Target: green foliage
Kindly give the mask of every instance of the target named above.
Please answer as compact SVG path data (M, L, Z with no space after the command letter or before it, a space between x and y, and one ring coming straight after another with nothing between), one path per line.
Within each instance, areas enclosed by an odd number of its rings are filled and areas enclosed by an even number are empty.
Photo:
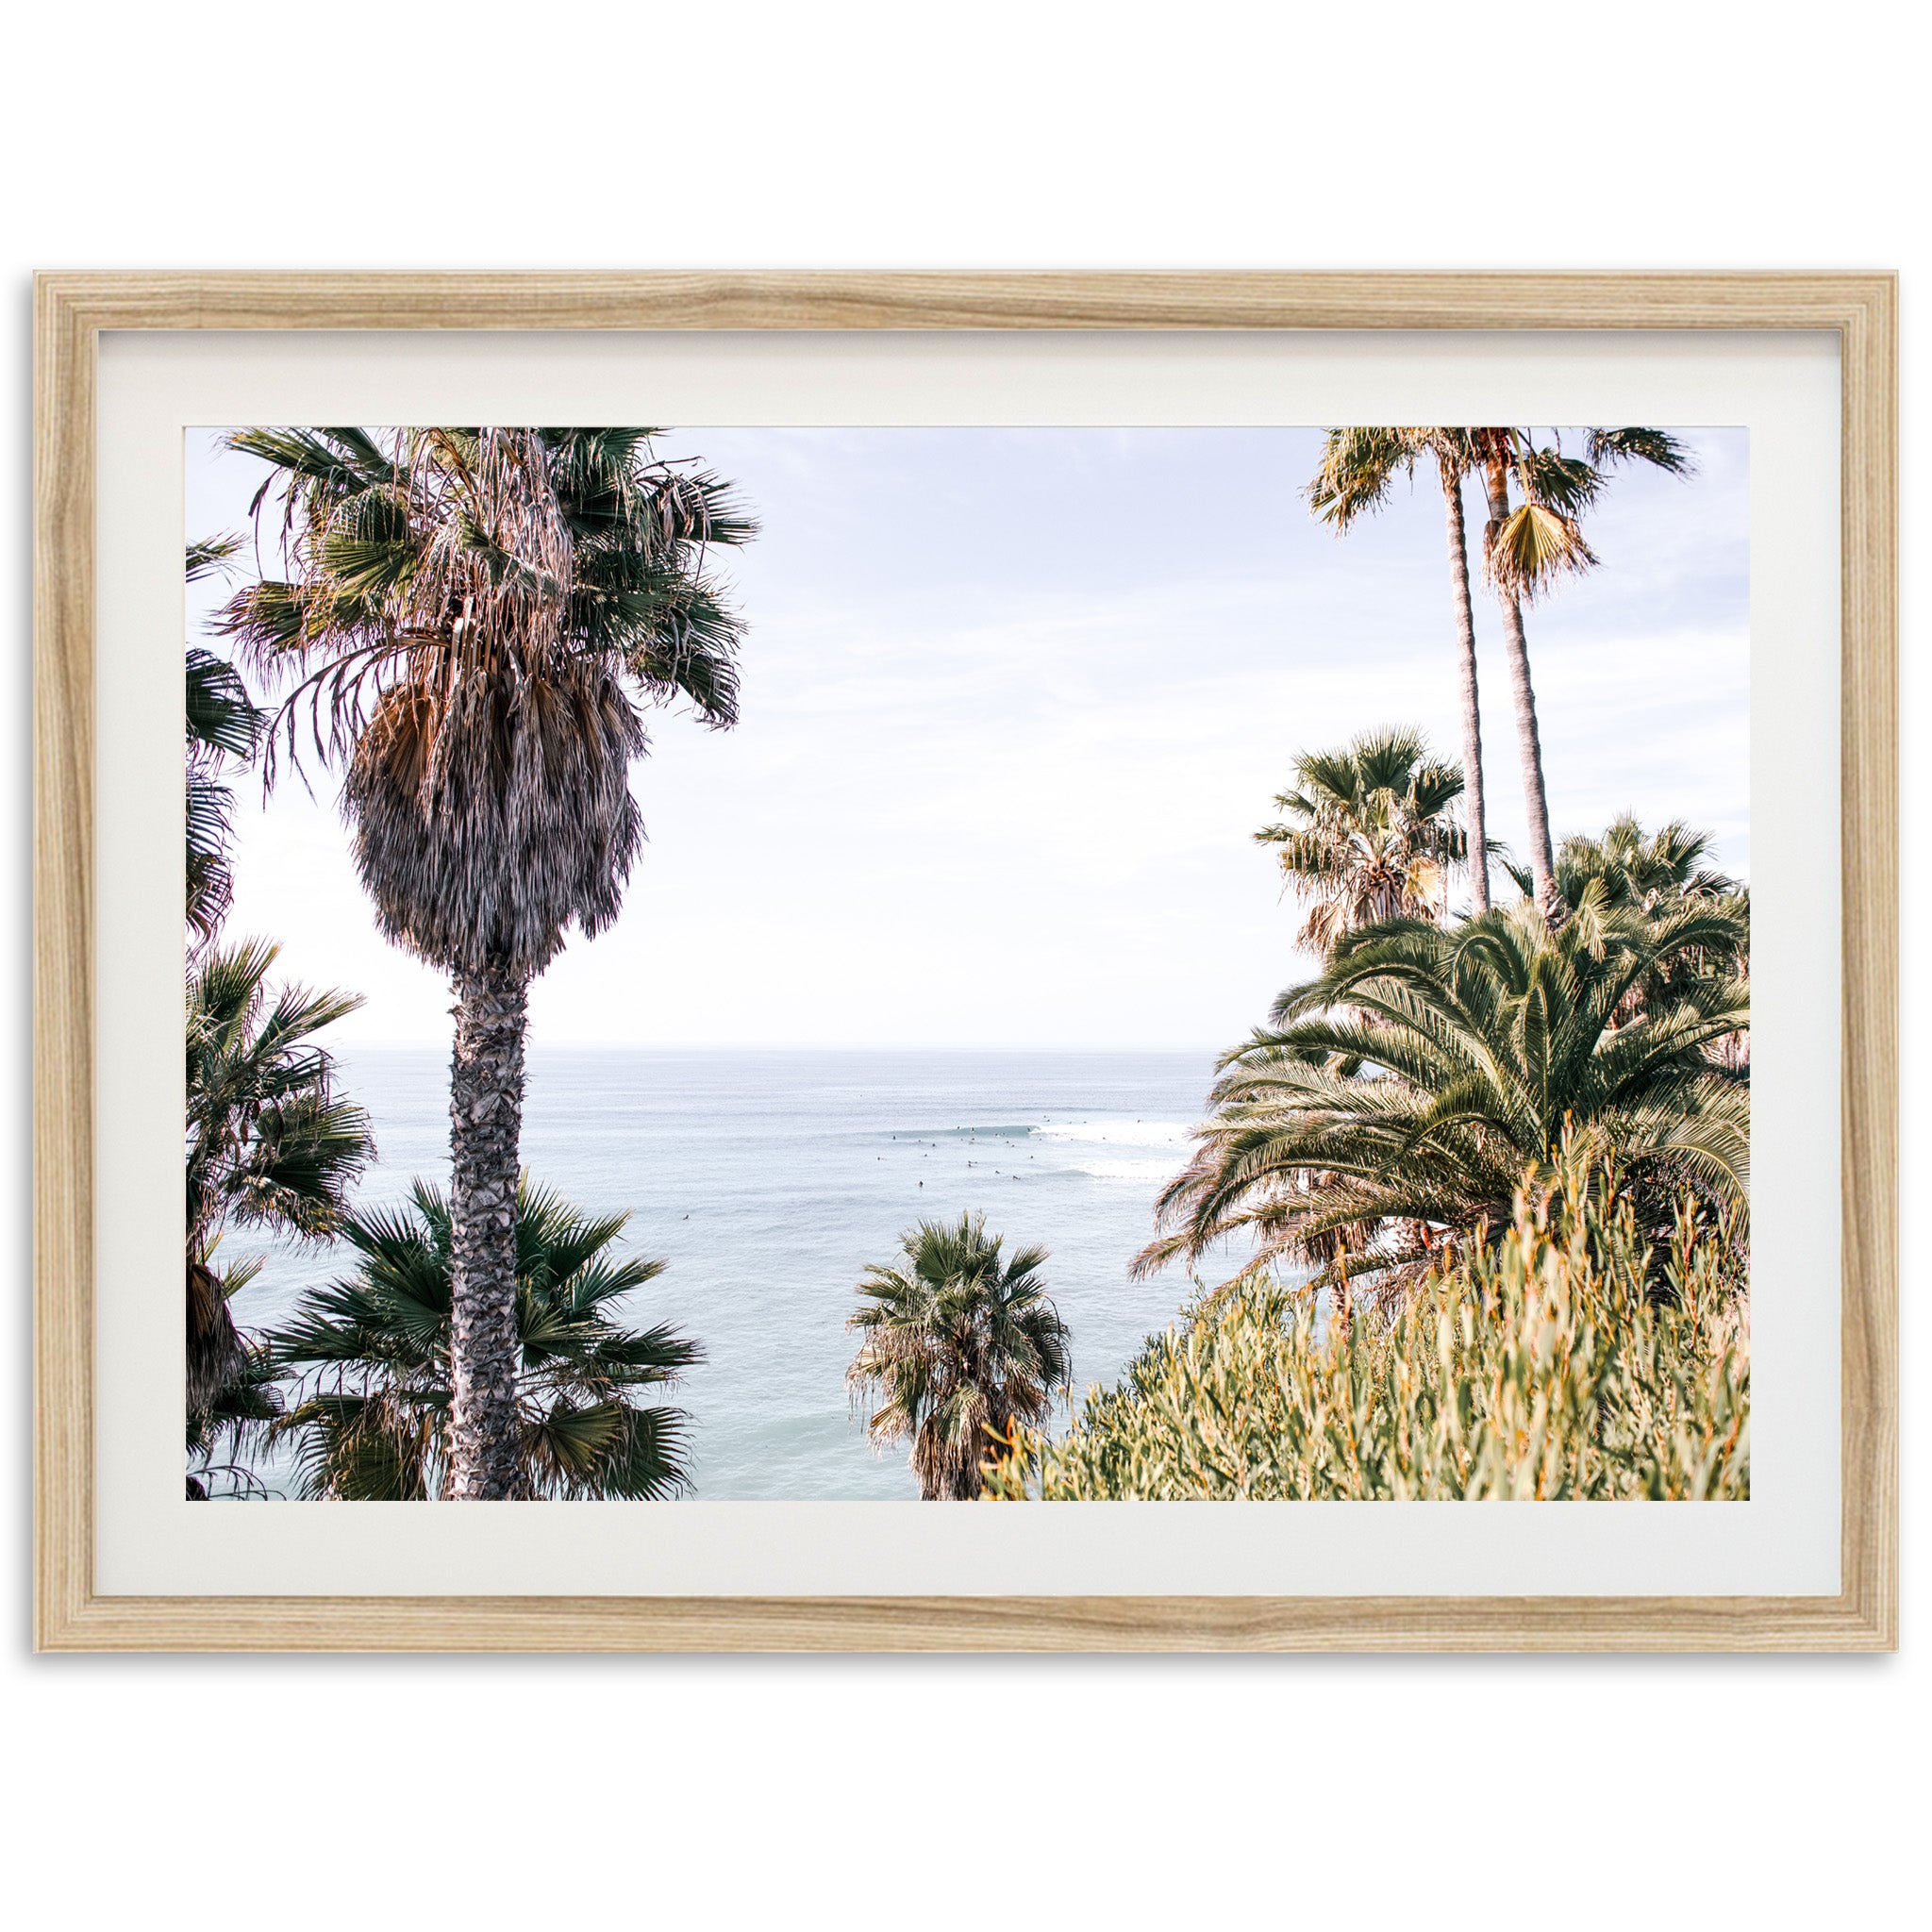
M1602 881L1608 906L1653 911L1672 901L1689 898L1721 898L1740 895L1740 882L1704 863L1712 845L1711 834L1691 829L1682 821L1672 821L1649 836L1635 816L1625 812L1613 821L1600 837L1578 835L1566 838L1556 856L1556 880L1567 905L1576 905L1591 880ZM1534 896L1534 883L1527 869L1509 864L1505 867L1525 898Z
M1581 891L1574 915L1554 933L1532 903L1496 908L1446 931L1419 920L1394 920L1341 938L1322 975L1282 994L1269 1027L1226 1057L1194 1158L1160 1196L1161 1235L1136 1261L1147 1273L1176 1257L1196 1259L1231 1233L1253 1239L1257 1266L1277 1257L1375 1276L1424 1266L1435 1235L1503 1224L1524 1169L1550 1158L1568 1129L1594 1128L1626 1156L1643 1183L1671 1194L1689 1185L1743 1213L1748 1191L1749 1074L1717 1057L1720 1044L1749 1024L1748 985L1735 974L1698 963L1741 956L1749 933L1742 906L1730 899L1682 899L1651 911L1610 906L1600 879ZM1633 1018L1631 996L1657 989L1657 998Z
M1532 597L1565 574L1585 571L1598 562L1582 531L1581 517L1603 494L1612 467L1636 461L1679 475L1690 470L1690 453L1667 432L1649 427L1593 427L1585 432L1585 458L1567 456L1557 441L1539 443L1528 427L1491 425L1462 427L1338 427L1327 431L1320 467L1306 492L1314 515L1340 530L1384 505L1397 475L1412 475L1418 464L1433 458L1449 486L1473 471L1490 472L1506 490L1512 483L1522 500L1486 534L1484 563L1492 581L1508 594Z
M1256 841L1275 846L1285 878L1308 907L1298 944L1324 955L1342 933L1400 915L1432 917L1445 907L1449 871L1465 858L1466 841L1454 811L1464 787L1460 769L1434 758L1423 735L1410 728L1363 734L1341 750L1304 754L1295 761L1293 785L1274 800L1284 818L1257 831Z
M1320 465L1305 492L1313 515L1342 533L1359 517L1384 507L1398 475L1412 478L1417 465L1434 460L1446 487L1454 487L1486 457L1483 436L1500 433L1445 426L1428 427L1354 426L1332 427L1326 432Z
M1749 1497L1748 1262L1732 1228L1686 1196L1661 1241L1646 1237L1619 1169L1579 1140L1519 1193L1507 1233L1429 1278L1386 1324L1317 1332L1313 1309L1261 1281L1210 1304L1193 1324L1154 1339L1113 1391L1091 1392L1074 1429L1058 1442L1017 1428L985 1474L985 1492L995 1499L1100 1500L1730 1500Z
M235 1265L220 1268L213 1257L225 1229L235 1225L305 1239L333 1233L351 1188L375 1152L367 1113L336 1092L334 1058L312 1041L313 1034L361 1006L359 997L267 983L279 948L253 941L203 952L191 961L185 1002L187 1314L188 1398L191 1414L216 1404L225 1378L240 1365L241 1340L226 1303L247 1274Z
M207 1405L188 1411L186 1440L191 1464L187 1487L190 1499L267 1499L270 1493L253 1463L270 1441L273 1424L283 1414L281 1373L265 1343L243 1334L226 1372ZM258 1271L258 1261L234 1266L219 1277L222 1291L228 1298Z
M350 1216L341 1233L361 1258L353 1276L304 1296L287 1324L268 1338L274 1363L301 1379L295 1404L270 1427L273 1437L294 1439L303 1494L342 1500L422 1500L440 1494L449 1465L452 1234L449 1207L439 1191L418 1182L409 1210ZM629 1217L586 1215L525 1177L517 1193L516 1315L522 1359L517 1397L518 1498L650 1500L686 1488L683 1411L638 1402L702 1358L702 1348L661 1324L638 1330L622 1320L620 1301L663 1273L660 1259L619 1259L608 1252Z
M872 1266L858 1287L861 1304L847 1324L864 1338L847 1376L855 1402L871 1404L867 1432L876 1446L910 1439L912 1465L925 1500L969 1500L979 1491L979 1467L989 1437L1046 1419L1055 1391L1066 1389L1070 1372L1069 1337L1038 1273L1048 1257L1043 1248L1024 1248L1003 1258L1001 1236L987 1236L982 1217L963 1215L956 1225L924 1221L902 1239L900 1266Z
M1599 562L1584 534L1581 520L1607 489L1610 469L1637 461L1676 475L1688 475L1692 466L1688 450L1665 431L1647 427L1591 427L1585 432L1585 458L1566 456L1558 440L1539 445L1532 429L1497 427L1469 432L1482 443L1486 467L1506 504L1511 483L1522 500L1485 531L1484 561L1491 581L1504 595L1532 600L1566 575L1588 571Z
M233 899L228 850L232 830L233 796L223 775L229 764L244 764L252 759L264 722L235 668L207 649L191 645L185 656L186 765L186 919L192 945L198 948L211 941ZM239 545L234 538L218 538L187 545L186 576L190 583L224 568Z

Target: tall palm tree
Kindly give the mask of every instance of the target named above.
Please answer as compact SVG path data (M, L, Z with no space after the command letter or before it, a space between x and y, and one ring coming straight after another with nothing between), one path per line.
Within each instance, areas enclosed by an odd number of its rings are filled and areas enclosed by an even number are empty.
M868 1434L876 1446L910 1439L910 1460L924 1500L972 1500L981 1493L981 1467L995 1438L1006 1438L1017 1423L1037 1426L1046 1421L1056 1392L1066 1393L1071 1376L1070 1337L1039 1274L1048 1252L1034 1246L1002 1258L1002 1236L987 1236L981 1215L962 1215L957 1225L924 1221L903 1237L896 1263L870 1267L857 1289L862 1304L847 1323L864 1338L846 1377L856 1403L870 1405Z
M219 1266L215 1251L231 1225L300 1238L326 1237L337 1231L348 1192L375 1152L368 1115L336 1091L334 1060L311 1036L362 1005L359 997L285 985L273 993L266 983L279 949L258 941L208 949L191 962L186 1003L187 1399L191 1416L213 1409L244 1351L227 1303L254 1270L248 1263Z
M298 1400L269 1427L272 1439L293 1439L303 1493L340 1500L424 1500L440 1494L452 1477L454 1229L449 1204L439 1191L418 1181L407 1210L354 1214L341 1232L360 1258L353 1276L305 1295L267 1345L275 1367L300 1376ZM619 1304L664 1272L661 1259L619 1259L608 1252L629 1216L590 1217L524 1178L517 1191L515 1305L518 1342L512 1498L654 1500L688 1488L684 1411L640 1402L703 1358L703 1348L661 1324L640 1330L625 1324Z
M1284 876L1308 908L1297 943L1325 956L1343 932L1402 915L1435 917L1446 910L1449 870L1466 858L1467 839L1453 811L1465 788L1457 767L1433 759L1424 735L1412 729L1387 729L1359 736L1342 750L1303 754L1295 761L1293 787L1274 799L1285 819L1256 831L1256 841L1277 847Z
M1674 475L1686 473L1690 459L1683 445L1660 428L1596 427L1586 430L1584 458L1566 457L1557 441L1539 445L1527 428L1486 427L1467 432L1478 452L1489 513L1483 547L1486 573L1499 601L1511 679L1529 833L1529 853L1537 900L1548 918L1560 921L1567 908L1556 875L1539 727L1521 608L1567 573L1588 570L1598 561L1582 532L1580 517L1605 489L1608 468L1637 460ZM1522 500L1511 507L1512 481Z
M1452 427L1338 427L1326 431L1321 465L1306 491L1313 513L1341 533L1363 513L1381 508L1398 473L1411 477L1418 463L1434 462L1445 506L1453 610L1457 633L1467 846L1473 909L1479 914L1489 908L1489 856L1474 632L1462 491L1463 478L1477 465L1480 454L1467 430Z
M227 625L254 662L301 675L280 711L283 749L295 754L300 719L316 752L347 767L342 798L358 870L386 936L451 975L456 1021L451 1083L454 1305L450 1497L502 1498L516 1481L515 1206L527 987L561 946L571 924L591 938L613 920L642 835L627 767L646 747L641 708L682 697L714 728L736 722L739 624L705 570L708 546L743 543L754 532L717 477L653 459L644 429L329 429L242 431L230 445L268 461L283 502L288 580L258 583L231 603Z
M1407 918L1342 937L1324 974L1281 994L1269 1027L1225 1057L1195 1155L1157 1206L1163 1233L1135 1261L1142 1274L1241 1232L1257 1241L1250 1274L1277 1259L1315 1264L1332 1279L1399 1281L1409 1263L1426 1266L1443 1238L1462 1241L1507 1224L1514 1193L1528 1168L1548 1161L1567 1132L1595 1133L1623 1154L1641 1182L1647 1174L1664 1211L1686 1184L1740 1220L1748 1210L1748 1074L1722 1065L1710 1049L1749 1023L1748 987L1734 974L1705 970L1677 978L1672 999L1628 1025L1616 1023L1627 992L1679 961L1740 949L1747 941L1742 909L1731 899L1688 899L1650 912L1610 907L1601 880L1582 889L1573 917L1557 931L1525 901L1447 929Z

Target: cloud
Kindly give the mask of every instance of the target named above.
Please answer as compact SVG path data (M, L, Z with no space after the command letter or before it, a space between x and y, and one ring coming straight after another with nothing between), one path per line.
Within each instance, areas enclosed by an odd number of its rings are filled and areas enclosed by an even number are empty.
M731 430L666 438L740 482L764 534L722 565L749 621L741 726L719 735L664 714L633 780L651 835L618 924L593 944L574 941L533 994L538 1036L554 1041L1213 1046L1242 1035L1298 965L1290 944L1299 922L1265 851L1252 843L1297 752L1391 723L1417 724L1455 756L1459 720L1441 497L1420 486L1342 541L1312 522L1297 493L1316 448L1312 431ZM1724 863L1748 865L1748 608L1741 437L1705 436L1697 481L1620 476L1593 530L1607 563L1529 612L1528 626L1556 832L1596 829L1624 808L1716 830ZM314 803L291 791L242 815L237 920L279 937L301 977L367 991L371 1003L344 1030L368 1041L445 1038L447 991L375 938L326 790ZM1514 718L1494 607L1481 598L1477 615L1491 829L1524 849ZM205 464L192 506L221 528L253 477Z

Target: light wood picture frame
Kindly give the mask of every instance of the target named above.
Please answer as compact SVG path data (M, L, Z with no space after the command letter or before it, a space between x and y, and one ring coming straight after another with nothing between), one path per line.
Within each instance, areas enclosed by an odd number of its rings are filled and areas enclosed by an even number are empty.
M1897 1646L1897 286L1889 275L710 275L711 274L423 275L56 273L36 282L35 791L36 1644L43 1650L1886 1650ZM107 1596L94 1589L94 875L95 365L100 336L113 330L1527 330L1824 332L1837 337L1841 359L1842 1138L1841 1564L1836 1596L593 1597Z

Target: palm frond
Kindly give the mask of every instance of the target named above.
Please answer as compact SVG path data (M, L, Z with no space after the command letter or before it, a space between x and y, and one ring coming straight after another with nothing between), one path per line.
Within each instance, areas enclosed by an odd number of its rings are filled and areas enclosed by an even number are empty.
M526 977L549 961L572 926L592 936L613 920L643 835L626 768L646 750L642 708L684 700L708 726L736 722L741 623L706 566L714 553L750 541L757 525L718 476L652 458L646 430L452 428L409 430L260 429L236 432L230 445L272 465L257 514L273 495L280 505L288 574L248 586L228 602L223 626L245 664L284 687L264 773L310 756L347 767L343 794L358 871L387 938L448 972L505 963Z
M625 1324L611 1305L660 1274L664 1263L611 1254L628 1217L588 1215L525 1175L517 1192L516 1308L521 1363L518 1390L518 1495L528 1498L652 1500L690 1487L687 1415L641 1397L670 1385L704 1358L703 1347L663 1324L639 1330ZM441 1191L418 1180L408 1207L350 1215L341 1232L359 1259L353 1274L306 1295L269 1339L272 1358L297 1376L304 1399L275 1426L283 1437L295 1437L308 1493L352 1501L441 1494L449 1463L452 1239L449 1207Z
M1546 589L1558 575L1591 569L1598 560L1574 518L1536 501L1520 505L1493 529L1485 549L1485 569L1491 582L1506 593L1530 600Z
M1402 1270L1433 1228L1469 1240L1479 1227L1503 1225L1521 1178L1570 1132L1600 1124L1633 1159L1641 1185L1697 1185L1720 1210L1741 1218L1748 1177L1748 1073L1722 1059L1717 1048L1748 1029L1748 910L1735 898L1699 894L1638 904L1601 875L1581 882L1571 919L1555 934L1531 902L1494 910L1451 929L1407 916L1340 934L1323 973L1283 991L1268 1027L1224 1056L1192 1159L1158 1198L1156 1239L1136 1260L1140 1274L1200 1257L1231 1237L1255 1242L1257 1267L1278 1257L1324 1270L1345 1259L1352 1279ZM1683 876L1704 848L1677 829L1663 848Z
M242 540L238 534L227 534L188 542L185 554L185 579L191 583L228 571L241 550Z
M1034 1245L1003 1256L1003 1237L987 1234L982 1216L966 1214L956 1223L924 1220L905 1235L893 1263L871 1266L857 1287L860 1304L847 1322L863 1339L846 1377L856 1409L864 1409L868 1434L876 1447L909 1440L911 1465L925 1499L969 1499L976 1495L991 1437L1003 1437L1017 1424L1040 1424L1049 1412L1056 1393L1065 1394L1072 1368L1068 1334L1040 1274L1049 1254Z
M1593 427L1587 432L1586 450L1589 462L1600 468L1638 460L1671 474L1692 475L1695 463L1686 445L1664 430L1649 427Z

